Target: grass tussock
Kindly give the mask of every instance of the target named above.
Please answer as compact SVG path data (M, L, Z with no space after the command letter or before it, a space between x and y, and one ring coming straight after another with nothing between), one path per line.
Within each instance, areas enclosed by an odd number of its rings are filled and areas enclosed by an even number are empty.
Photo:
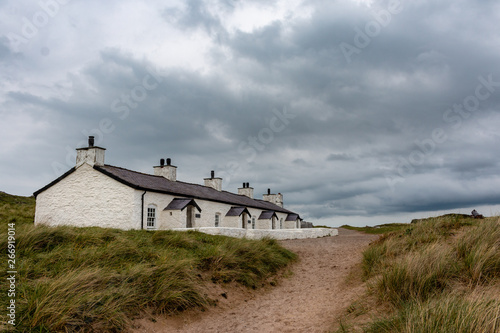
M18 331L29 332L121 332L130 327L132 319L137 318L146 309L154 313L173 313L196 307L203 308L213 303L206 294L204 285L213 282L222 283L235 281L252 289L261 286L268 277L285 267L296 258L295 254L283 248L275 240L265 239L257 241L209 235L197 232L149 231L139 230L125 231L113 229L33 226L33 200L26 203L12 202L2 203L0 198L2 222L16 222L16 251L18 276L16 296ZM3 223L0 233L0 247L7 248L7 223ZM1 304L8 304L7 293L2 289L0 300ZM7 318L2 317L3 324Z
M382 273L376 285L376 289L380 299L388 301L394 305L400 305L410 301L425 301L430 297L441 292L448 286L450 279L458 273L454 263L452 250L439 244L432 244L417 252L404 255L393 262L391 266L386 268Z
M391 310L385 315L376 317L363 328L364 332L491 332L500 332L500 241L500 221L499 217L476 220L456 215L426 219L414 224L400 225L399 230L386 233L364 251L362 262L364 279L368 281L369 293L375 296L380 305L388 305ZM479 293L478 289L492 290L491 292Z

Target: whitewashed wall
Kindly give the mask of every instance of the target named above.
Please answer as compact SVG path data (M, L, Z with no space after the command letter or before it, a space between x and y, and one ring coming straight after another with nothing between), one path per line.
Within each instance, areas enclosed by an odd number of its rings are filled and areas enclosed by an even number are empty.
M288 215L288 214L277 212L276 213L278 217L276 224L276 229L286 229L286 218ZM280 222L281 220L281 224Z
M72 173L51 187L38 194L36 202L35 225L44 224L52 226L67 225L83 227L96 226L107 228L136 229L140 228L139 222L140 220L139 211L134 209L134 203L136 199L135 190L118 182L111 178L95 170L89 164L83 164Z
M318 228L299 229L291 230L272 230L254 229L256 230L237 228L200 228L196 231L214 235L220 235L238 238L259 239L267 237L279 240L300 239L314 238L334 236L338 236L338 229ZM185 231L189 229L175 229L179 231Z
M215 227L215 214L219 213L220 215L219 227L225 227L227 223L231 226L233 221L229 220L226 220L226 215L232 206L227 204L209 201L197 199L195 200L202 210L200 219L199 223L201 227Z
M227 216L223 217L224 222L222 224L223 227L230 228L241 228L241 216Z
M163 211L168 205L175 197L171 195L151 192L147 192L144 196L143 218L144 218L143 224L145 229L147 224L147 211L149 206L152 205L156 206L157 210L156 219L157 217L157 229L162 230L162 229L177 228L186 228L186 219L184 214L184 220L181 213L185 213L184 211L180 213L180 210L173 210Z

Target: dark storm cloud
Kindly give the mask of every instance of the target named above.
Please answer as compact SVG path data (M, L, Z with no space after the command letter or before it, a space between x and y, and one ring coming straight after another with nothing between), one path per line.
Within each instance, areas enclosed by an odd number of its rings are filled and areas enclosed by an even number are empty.
M377 216L500 204L499 150L500 100L499 34L496 28L500 12L497 2L443 1L413 1L401 3L402 8L348 62L340 46L343 42L356 46L356 35L388 9L389 1L375 1L371 7L345 2L304 1L303 8L310 8L310 16L286 15L249 30L229 29L224 19L246 4L236 1L211 2L192 0L180 7L165 5L157 10L162 20L179 31L186 40L202 34L210 43L205 55L205 70L175 66L130 51L130 45L109 43L77 68L68 68L66 79L71 94L64 97L53 93L63 89L49 79L41 85L28 85L41 66L35 63L49 58L31 57L13 62L6 38L0 39L0 58L24 74L16 86L11 80L3 82L2 113L14 122L23 123L32 142L38 142L36 154L29 142L17 141L15 148L1 153L19 160L25 152L42 168L43 177L30 178L35 186L23 185L23 191L32 191L55 178L51 165L71 167L73 162L70 152L89 135L95 134L106 148L109 163L149 173L159 158L172 157L183 180L198 182L212 169L224 177L224 188L233 191L244 181L252 182L257 198L269 188L285 194L285 203L307 219L335 220L350 216ZM478 85L483 96L474 112L466 111L465 103L477 100ZM276 2L262 2L262 8L274 7ZM5 163L5 172L15 164ZM31 168L27 174L41 172ZM35 70L31 75L22 68ZM191 52L199 52L197 44Z

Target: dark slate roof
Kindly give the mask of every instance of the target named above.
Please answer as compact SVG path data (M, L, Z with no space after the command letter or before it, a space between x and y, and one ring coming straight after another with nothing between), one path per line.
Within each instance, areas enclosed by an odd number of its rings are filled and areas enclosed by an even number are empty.
M289 213L286 219L286 221L296 221L299 217L299 215L294 213L290 213L290 215Z
M195 201L194 199L178 198L174 198L164 210L181 210L185 209L188 205L192 205L196 207L200 213L201 209Z
M226 215L227 216L241 216L241 214L245 212L246 213L251 217L251 215L247 209L246 207L231 207L231 208Z
M246 196L224 191L218 191L212 188L201 185L177 181L171 181L162 176L158 176L137 172L114 166L107 165L103 166L93 166L96 170L126 185L136 189L168 194L184 196L190 198L225 203L241 207L248 207L285 213L289 214L293 212L269 202L263 200L253 199Z
M277 219L277 216L275 212L276 211L265 211L261 213L258 219L260 220L265 219L271 219L274 215Z

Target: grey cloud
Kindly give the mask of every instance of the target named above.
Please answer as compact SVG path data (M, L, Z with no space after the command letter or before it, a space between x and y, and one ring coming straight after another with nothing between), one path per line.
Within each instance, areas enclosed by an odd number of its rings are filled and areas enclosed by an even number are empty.
M209 69L204 72L166 65L128 51L124 45L100 49L90 61L76 68L68 68L71 93L67 99L46 95L23 84L9 86L2 95L2 110L17 110L34 127L29 141L41 142L36 151L50 150L46 157L36 152L28 141L19 144L40 169L30 168L25 174L43 173L43 177L28 177L35 185L22 185L23 191L32 191L53 179L51 164L54 160L64 164L68 147L73 148L106 117L115 129L102 137L109 163L149 173L158 158L172 157L183 180L201 182L212 168L225 177L224 188L233 191L244 181L250 181L258 196L269 188L285 194L285 204L298 210L306 219L341 219L346 216L376 216L499 204L498 114L500 109L500 87L481 103L478 111L460 119L459 126L442 118L446 111L475 93L479 76L492 75L494 82L500 82L496 42L500 39L496 26L497 7L495 2L405 2L405 8L348 64L338 45L343 42L353 43L356 27L362 28L373 17L373 10L345 2L306 1L314 8L310 18L276 20L253 31L228 33L208 2L192 0L185 9L159 9L165 20L188 36L195 29L202 29L213 43L207 55ZM121 99L142 83L153 69L161 81L133 108ZM294 116L282 129L269 132L275 112L285 110ZM419 144L428 141L438 127L448 136L427 154ZM6 50L4 38L0 43L0 57L28 77L19 61L14 64ZM410 163L413 153L424 157L401 175L401 162ZM218 8L229 13L242 3L222 0ZM32 59L24 59L27 69L39 70ZM3 174L9 174L15 162L2 165ZM385 8L386 2L374 2L375 11ZM260 140L271 133L273 139L264 145ZM46 87L60 89L48 77ZM16 152L11 159L21 159L21 154ZM252 147L251 138L261 145ZM10 181L9 188L17 188Z
M215 30L219 30L221 26L219 19L210 13L205 2L201 0L190 0L186 2L186 10L182 10L174 7L165 9L162 16L168 21L170 21L183 28L193 29L202 27L207 33L211 34L215 28Z
M333 153L329 155L328 156L326 159L328 161L348 161L353 159L351 156L345 153L343 153L337 154Z

